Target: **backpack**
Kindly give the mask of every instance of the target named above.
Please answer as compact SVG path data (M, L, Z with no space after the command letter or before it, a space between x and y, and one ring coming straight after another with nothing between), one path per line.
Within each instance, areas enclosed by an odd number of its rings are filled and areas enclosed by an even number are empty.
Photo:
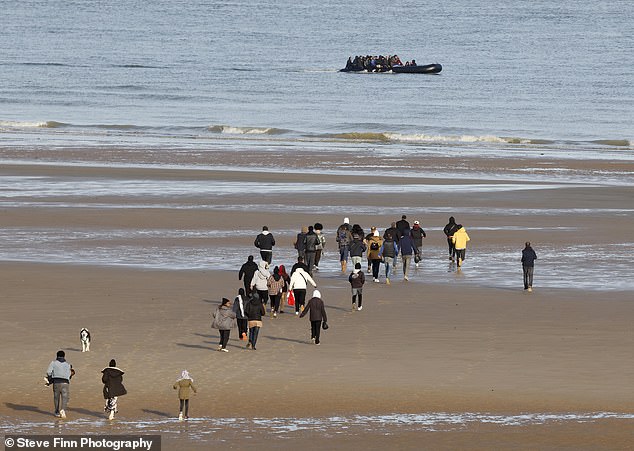
M375 251L380 249L380 246L378 242L377 241L373 241L370 245L370 250L371 250Z
M338 239L339 237L339 242L340 246L348 245L349 244L347 234L347 230L342 228L339 232Z

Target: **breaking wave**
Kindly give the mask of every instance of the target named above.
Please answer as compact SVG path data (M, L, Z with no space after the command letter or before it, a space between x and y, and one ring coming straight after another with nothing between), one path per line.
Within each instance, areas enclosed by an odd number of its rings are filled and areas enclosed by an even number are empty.
M287 133L287 130L269 127L242 127L222 125L212 125L207 128L210 132L227 134L242 135L248 134L249 135L277 135Z
M530 144L549 144L554 141L543 139L534 139L511 137L501 137L490 135L443 135L421 134L407 134L384 132L347 132L327 135L325 136L336 139L365 141L388 142L435 143L485 143Z
M65 123L54 121L0 121L0 127L7 128L57 128L70 125Z

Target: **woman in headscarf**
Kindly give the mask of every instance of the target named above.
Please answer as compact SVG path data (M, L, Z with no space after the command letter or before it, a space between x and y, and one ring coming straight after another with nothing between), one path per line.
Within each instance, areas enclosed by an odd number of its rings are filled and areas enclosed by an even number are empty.
M268 289L268 294L270 299L271 311L271 317L276 317L280 307L280 301L282 293L283 288L285 284L284 280L280 274L279 267L275 266L273 274L269 278L267 283Z
M327 322L327 317L323 300L321 298L321 294L318 290L314 290L312 298L308 302L304 310L300 315L300 318L305 316L310 311L311 333L311 338L312 342L319 346L320 342L320 333L322 324Z
M257 290L257 293L261 300L263 305L266 305L268 298L268 280L271 275L269 271L269 264L265 261L260 261L258 265L258 269L253 276L250 286L251 290Z
M116 362L113 358L109 363L109 366L102 370L102 381L104 385L103 390L103 396L106 401L104 411L108 413L108 419L113 420L115 415L118 411L118 407L117 403L118 397L127 394L127 392L122 382L123 371L116 366Z
M282 290L279 313L284 313L283 308L287 301L288 293L288 287L290 283L290 275L287 273L284 265L279 265L279 271L280 275L285 283Z
M183 420L183 412L184 414L184 418L188 419L189 398L190 394L190 389L196 394L196 389L193 383L193 379L189 374L187 370L183 370L180 377L173 386L173 389L178 389L179 404L179 420Z

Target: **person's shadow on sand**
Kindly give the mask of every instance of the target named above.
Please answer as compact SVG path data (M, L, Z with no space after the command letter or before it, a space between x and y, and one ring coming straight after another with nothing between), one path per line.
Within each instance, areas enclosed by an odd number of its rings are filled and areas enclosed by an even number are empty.
M172 418L174 416L167 413L155 410L147 409L142 409L143 412L149 414L162 417L168 418Z
M303 340L293 339L282 337L264 336L263 339L265 339L277 341L283 341L295 343L304 344L310 343L309 341Z
M217 349L212 347L206 346L193 344L181 343L176 343L177 346L180 346L188 348L195 348L207 350L215 350Z
M85 415L97 418L105 418L105 413L101 412L97 412L82 408L71 408L70 411L79 413Z
M27 405L22 405L6 402L5 405L9 408L13 410L20 411L28 411L37 413L49 416L54 416L54 413L40 409L39 407Z

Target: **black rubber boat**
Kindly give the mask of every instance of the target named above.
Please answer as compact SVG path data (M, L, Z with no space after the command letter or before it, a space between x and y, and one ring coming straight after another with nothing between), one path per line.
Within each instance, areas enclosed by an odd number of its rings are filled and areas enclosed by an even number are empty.
M412 66L392 66L392 72L396 73L400 73L433 74L438 73L442 71L442 65L437 63L432 64Z
M438 63L433 64L412 66L405 66L401 65L397 66L392 66L391 72L396 73L403 73L426 74L434 74L438 73L442 71L442 65ZM368 72L364 69L354 68L345 68L340 70L340 72ZM389 70L387 71L380 71L375 73L381 73L390 72Z

